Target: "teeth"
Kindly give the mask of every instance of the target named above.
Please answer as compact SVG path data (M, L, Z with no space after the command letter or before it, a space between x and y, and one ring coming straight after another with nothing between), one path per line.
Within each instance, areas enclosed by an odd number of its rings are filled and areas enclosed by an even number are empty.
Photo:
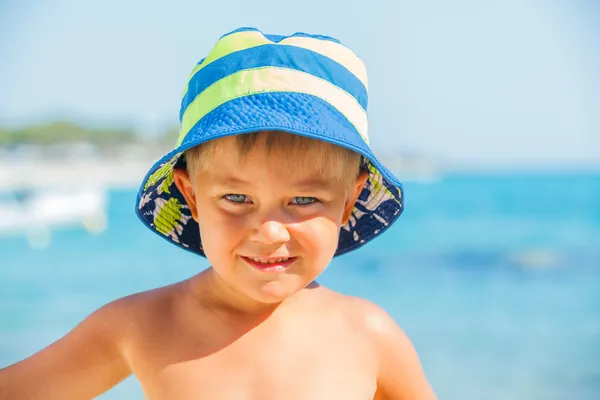
M263 259L255 257L248 257L251 259L256 262L267 264L273 264L281 262L284 262L289 260L289 257L286 257L274 259Z

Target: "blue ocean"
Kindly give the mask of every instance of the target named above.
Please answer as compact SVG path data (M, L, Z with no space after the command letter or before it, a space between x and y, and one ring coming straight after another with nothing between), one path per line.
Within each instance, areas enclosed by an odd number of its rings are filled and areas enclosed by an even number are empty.
M406 182L406 211L397 224L378 239L359 250L334 260L319 282L344 293L365 297L383 306L409 335L418 351L426 373L440 399L568 399L591 400L600 398L600 174L541 174L498 175L467 174L447 176L435 182ZM0 237L0 368L17 361L55 341L96 308L116 298L184 279L208 266L205 260L171 245L143 227L133 212L135 193L134 189L110 191L108 229L97 235L76 228L54 231L50 247L33 251L23 237ZM104 399L143 399L138 383L131 377L99 398Z

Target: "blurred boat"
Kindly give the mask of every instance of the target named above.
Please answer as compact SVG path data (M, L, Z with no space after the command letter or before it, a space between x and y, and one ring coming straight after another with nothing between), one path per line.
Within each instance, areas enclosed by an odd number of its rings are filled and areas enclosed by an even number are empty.
M8 192L0 196L0 235L20 236L24 234L32 248L44 248L50 245L53 230L64 228L82 228L91 233L99 233L105 230L107 226L107 194L104 189L97 187L90 187L74 188L49 188L25 189Z
M444 166L440 160L436 160L422 155L396 154L386 154L384 153L381 158L386 166L403 182L435 183L442 179L445 173Z

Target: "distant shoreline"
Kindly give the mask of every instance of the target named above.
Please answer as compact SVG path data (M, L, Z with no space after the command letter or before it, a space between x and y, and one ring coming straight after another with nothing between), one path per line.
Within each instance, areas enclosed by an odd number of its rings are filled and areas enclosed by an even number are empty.
M0 161L0 190L18 190L81 187L83 186L92 187L133 188L138 186L156 160L101 160L75 161L47 161L31 161L19 163Z

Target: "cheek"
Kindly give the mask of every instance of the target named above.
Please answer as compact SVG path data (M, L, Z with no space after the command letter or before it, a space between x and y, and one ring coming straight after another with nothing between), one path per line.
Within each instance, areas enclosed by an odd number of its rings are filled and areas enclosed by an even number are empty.
M316 217L298 224L294 226L295 237L304 251L308 250L311 255L317 260L323 259L327 264L337 248L339 233L339 228L337 223L332 219L324 217Z
M208 258L222 258L228 251L236 246L244 238L245 230L243 218L235 218L231 216L227 216L217 211L200 213L199 212L198 221L200 228L200 234L203 247Z

